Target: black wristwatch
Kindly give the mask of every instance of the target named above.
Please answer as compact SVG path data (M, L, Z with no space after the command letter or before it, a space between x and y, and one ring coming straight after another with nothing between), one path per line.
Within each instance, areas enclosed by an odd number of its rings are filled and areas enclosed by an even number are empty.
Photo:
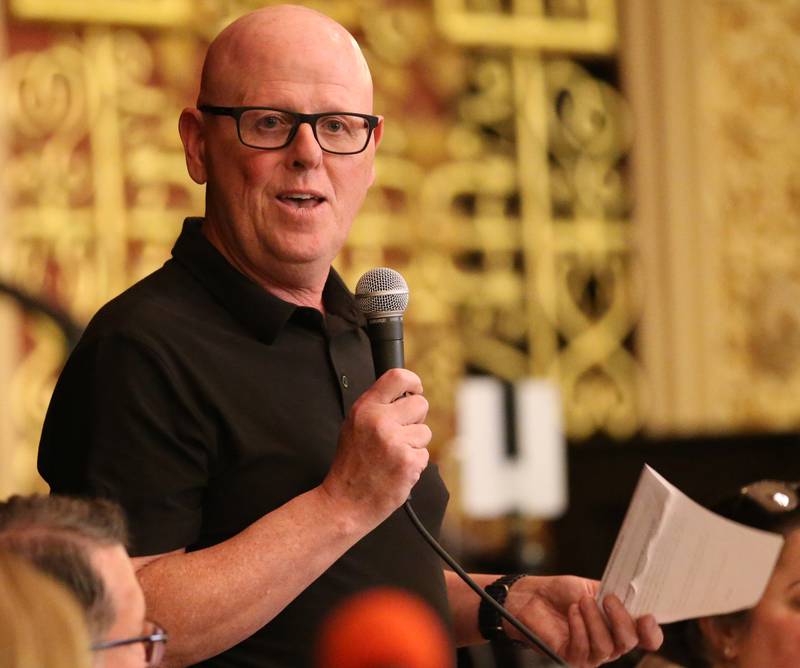
M498 611L481 598L478 613L478 627L483 638L492 641L508 639L502 625L502 617ZM485 591L496 601L501 605L504 605L511 586L517 581L525 576L525 574L509 574L501 577L485 587Z

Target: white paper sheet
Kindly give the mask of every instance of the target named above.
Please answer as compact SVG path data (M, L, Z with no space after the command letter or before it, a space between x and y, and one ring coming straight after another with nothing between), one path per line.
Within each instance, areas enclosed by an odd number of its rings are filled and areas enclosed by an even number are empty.
M617 594L633 617L652 613L660 623L729 612L754 606L761 596L783 545L783 536L750 528L718 516L690 499L650 467L644 467L603 577L598 600L611 593Z

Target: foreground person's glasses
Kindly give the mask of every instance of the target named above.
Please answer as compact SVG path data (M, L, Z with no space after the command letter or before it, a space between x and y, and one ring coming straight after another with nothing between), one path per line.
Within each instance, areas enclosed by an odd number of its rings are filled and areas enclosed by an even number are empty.
M143 635L125 639L105 641L92 645L91 650L96 651L106 650L122 646L139 643L143 643L145 650L146 664L147 668L153 668L159 665L165 653L165 644L168 640L168 636L165 630L155 623L150 621L146 621L143 631Z
M380 121L378 116L347 112L327 112L312 114L305 114L272 108L247 106L243 107L223 107L208 105L199 105L199 111L215 115L230 116L236 120L238 136L242 144L254 148L268 150L284 148L293 140L301 124L307 123L312 127L313 133L320 147L326 152L345 155L359 153L366 149L373 131Z

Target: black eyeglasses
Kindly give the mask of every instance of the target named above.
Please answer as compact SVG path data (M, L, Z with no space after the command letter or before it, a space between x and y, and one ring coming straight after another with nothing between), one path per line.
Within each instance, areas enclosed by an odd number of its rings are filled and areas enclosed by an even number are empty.
M238 136L242 144L249 147L266 150L274 150L286 147L294 138L301 124L307 123L311 126L315 139L323 150L330 153L344 155L356 154L365 150L373 132L380 120L378 116L346 112L327 112L312 114L305 114L272 108L247 106L241 107L223 107L207 105L201 105L197 108L202 112L222 116L230 116L236 120Z
M146 621L143 635L124 639L105 641L97 643L91 646L91 651L99 651L111 649L122 646L140 643L144 643L146 663L147 668L154 668L160 664L165 652L165 644L168 640L168 635L164 629L154 622Z

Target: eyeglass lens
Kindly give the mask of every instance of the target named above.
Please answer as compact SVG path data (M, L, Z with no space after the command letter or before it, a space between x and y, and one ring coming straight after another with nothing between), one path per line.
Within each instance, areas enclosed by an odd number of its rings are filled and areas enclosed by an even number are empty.
M253 109L242 113L239 122L239 131L243 142L254 147L267 149L280 147L285 145L295 125L295 119L291 114L275 110ZM368 122L362 117L343 113L324 116L317 119L315 125L315 133L320 146L327 151L344 153L361 151L366 145L370 134Z

